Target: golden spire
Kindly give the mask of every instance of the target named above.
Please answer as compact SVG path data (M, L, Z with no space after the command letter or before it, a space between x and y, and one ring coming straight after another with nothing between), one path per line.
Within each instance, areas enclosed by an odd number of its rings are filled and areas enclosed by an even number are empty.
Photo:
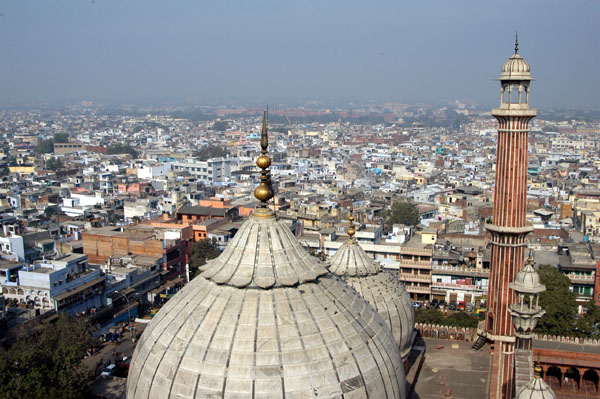
M534 258L533 254L533 250L531 248L528 252L528 256L527 261L529 265L533 266Z
M265 110L263 118L263 122L260 145L261 143L261 153L256 162L257 166L262 169L260 178L261 182L254 192L256 198L261 201L260 208L267 208L267 202L274 197L274 192L269 171L267 170L271 164L271 160L267 154L268 143L267 124L267 114Z
M518 54L519 45L518 42L518 33L516 30L515 39L515 54Z
M542 372L542 368L540 364L536 362L535 366L534 367L534 375L536 379L538 379L542 378L541 376Z
M349 215L348 217L349 223L350 221L349 228L347 229L347 233L349 236L352 240L355 233L354 223L353 208L351 204L349 211Z

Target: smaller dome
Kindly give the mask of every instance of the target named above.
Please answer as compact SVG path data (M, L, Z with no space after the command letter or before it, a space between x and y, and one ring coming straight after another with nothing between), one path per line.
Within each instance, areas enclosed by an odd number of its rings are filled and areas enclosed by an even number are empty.
M525 80L534 80L531 76L531 70L529 64L518 53L518 37L515 43L515 52L503 65L501 70L501 74L499 78L500 81L509 80L514 80L518 81Z
M381 269L380 265L373 261L373 259L368 256L355 240L351 239L341 247L332 258L330 262L329 271L339 276L353 277L358 276L362 277L364 276L377 274Z
M530 66L520 55L516 53L511 57L503 64L501 72L503 73L507 73L511 74L516 73L530 73Z
M536 366L535 375L533 379L526 385L524 386L517 392L516 399L554 399L556 398L555 394L551 388L541 377L541 368L538 366Z
M546 289L544 285L540 281L540 277L534 268L532 264L532 259L530 258L528 262L523 269L517 275L515 281L509 284L509 287L518 292L522 293L533 294L537 294L545 291Z
M403 360L407 358L410 352L415 321L415 317L411 299L402 282L389 272L382 270L380 265L367 255L355 239L351 238L340 247L330 260L329 271L345 280L348 285L352 287L370 304L374 307L389 327L398 345Z

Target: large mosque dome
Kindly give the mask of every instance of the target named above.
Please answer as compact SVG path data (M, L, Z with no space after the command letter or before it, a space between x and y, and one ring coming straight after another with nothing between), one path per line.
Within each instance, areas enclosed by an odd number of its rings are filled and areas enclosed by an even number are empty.
M376 311L359 295L338 277L328 273L324 265L305 251L287 227L279 222L265 204L273 195L268 172L263 170L261 184L254 193L263 203L243 225L222 254L202 268L202 274L179 291L157 314L144 332L135 350L128 377L127 398L405 398L405 378L398 349L390 330ZM266 123L263 123L262 152L266 157ZM268 162L258 164L266 169Z
M332 257L329 268L330 272L344 279L348 285L356 289L361 296L372 305L390 328L399 348L403 361L407 358L410 352L415 320L411 299L404 286L392 273L382 270L380 265L367 255L354 237L353 217L351 213L349 217L351 225L348 231L350 237Z

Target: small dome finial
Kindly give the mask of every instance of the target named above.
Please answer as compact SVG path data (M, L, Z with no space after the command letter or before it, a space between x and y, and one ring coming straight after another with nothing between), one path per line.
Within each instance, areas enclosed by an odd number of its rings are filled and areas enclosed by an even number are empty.
M538 379L542 378L541 375L543 370L540 364L536 362L535 366L534 367L534 375L536 379Z
M534 260L533 250L531 248L528 253L528 256L527 261L529 265L533 266Z
M267 170L271 164L271 160L267 154L268 143L267 122L267 111L265 111L263 117L263 121L261 137L261 153L256 162L257 166L262 169L260 178L261 182L258 187L254 190L254 194L257 199L261 201L261 208L267 208L267 201L273 198L274 192L269 171Z
M515 54L518 54L519 45L518 42L518 33L516 30L515 37Z
M353 210L353 206L351 205L349 210L349 214L348 219L350 223L347 232L347 233L349 236L352 240L355 233L354 222Z

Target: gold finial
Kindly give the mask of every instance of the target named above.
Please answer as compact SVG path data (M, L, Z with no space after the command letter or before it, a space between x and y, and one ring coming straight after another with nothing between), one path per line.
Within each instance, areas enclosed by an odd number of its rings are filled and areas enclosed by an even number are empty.
M528 253L528 256L527 261L529 265L533 266L534 258L533 254L533 250L531 248Z
M518 42L518 33L516 30L515 39L515 54L518 54L519 45Z
M543 370L540 364L536 362L535 366L534 367L534 374L535 378L539 379L542 378L541 375Z
M261 182L254 192L255 197L262 202L260 206L263 208L267 208L267 202L274 197L274 192L270 176L270 172L267 170L271 164L271 160L267 154L268 143L267 122L267 113L265 110L263 118L263 123L261 137L261 154L258 158L256 163L258 167L262 169L261 174Z
M349 211L349 214L348 219L350 223L347 233L351 239L352 239L355 233L354 223L353 208L351 204Z

